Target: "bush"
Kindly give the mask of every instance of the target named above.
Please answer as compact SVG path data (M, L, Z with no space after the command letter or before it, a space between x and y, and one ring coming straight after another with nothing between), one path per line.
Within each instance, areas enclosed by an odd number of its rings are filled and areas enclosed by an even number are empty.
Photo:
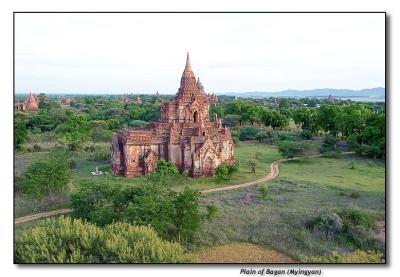
M249 160L248 162L248 166L249 166L253 174L254 172L255 174L256 166L256 161L254 160Z
M207 212L206 216L207 220L211 222L212 221L213 221L216 216L218 212L218 207L216 205L210 204L211 205L207 205Z
M239 171L239 165L235 163L236 164L230 165L228 165L228 171L230 175L231 175Z
M178 171L174 163L170 161L163 160L159 160L158 162L157 160L156 171L157 173L161 175L164 175L169 176L178 174Z
M240 130L240 134L239 139L242 141L251 140L255 140L257 135L259 132L256 128L252 127L245 127L247 128L243 128Z
M280 132L278 136L278 139L281 141L297 141L298 139L297 135L292 133L284 132Z
M98 183L88 183L79 185L76 191L71 196L71 205L74 210L74 214L95 224L100 226L104 226L115 221L121 221L141 225L151 225L161 237L183 241L191 241L200 224L200 217L198 209L198 192L186 188L184 191L178 193L169 190L164 187L155 185L127 186L121 186L120 184L108 183L96 184ZM176 229L176 234L170 237L169 230Z
M49 157L38 160L29 166L25 174L25 181L22 187L22 191L29 196L38 199L42 198L45 195L49 195L52 201L54 193L64 191L67 187L72 177L67 160L62 153L51 153Z
M359 198L360 197L360 193L358 192L352 192L350 195L351 198Z
M371 249L378 249L382 248L380 244L377 240L370 237L370 232L376 229L374 217L368 213L360 210L352 209L342 209L335 212L322 214L306 225L318 235L325 239L331 240L335 239L349 246L366 250Z
M278 143L278 150L281 155L286 158L292 158L296 156L300 156L304 155L305 152L311 150L313 146L310 142L302 141L282 141Z
M181 245L160 239L151 227L145 226L135 226L125 223L117 223L111 224L104 228L100 228L96 226L77 219L62 216L58 219L46 220L38 226L24 232L15 244L15 258L17 263L182 263L193 262L193 259L186 256Z
M312 138L312 133L309 129L305 129L303 130L299 133L299 137L302 139L309 140Z
M134 128L139 128L146 127L148 123L146 121L140 120L133 120L129 122L128 126Z
M334 151L336 148L336 144L337 140L334 136L330 135L328 135L324 137L323 143L320 149L320 153L324 153Z
M330 240L335 239L337 235L343 231L343 222L339 215L335 213L323 213L317 218L312 222L309 225L310 228L320 236L322 236L322 237Z
M216 169L216 173L215 173L218 178L223 179L227 179L229 175L229 170L227 165L226 164L223 164L219 165Z
M32 150L32 152L38 152L42 151L42 149L38 144L34 144Z
M356 169L355 162L353 159L350 163L349 168L350 169L352 170Z

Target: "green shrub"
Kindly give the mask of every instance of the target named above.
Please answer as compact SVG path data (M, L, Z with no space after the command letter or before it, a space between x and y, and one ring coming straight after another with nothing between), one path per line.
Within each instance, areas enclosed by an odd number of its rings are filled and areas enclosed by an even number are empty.
M239 165L235 163L235 164L232 165L228 165L228 173L231 175L239 171Z
M350 195L351 198L359 198L360 197L360 193L358 192L352 192Z
M312 133L309 129L306 129L302 130L300 133L299 131L299 136L301 139L310 140L312 137Z
M324 138L323 143L320 149L320 153L325 153L334 151L336 148L336 144L337 140L336 137L335 137L331 135L326 135Z
M80 220L62 216L58 219L46 220L38 226L24 232L15 244L15 259L17 263L182 263L193 262L193 259L185 255L182 246L177 243L170 242L160 239L151 227L145 226L135 226L125 223L115 223L102 228Z
M216 205L210 204L211 205L207 205L207 212L206 217L208 221L212 222L216 216L218 212L218 207Z
M34 144L32 150L32 152L38 152L42 151L42 147L41 149L40 145L36 144Z
M24 183L22 186L22 191L29 196L38 199L42 198L45 195L49 195L52 201L53 199L54 193L66 190L72 177L66 158L62 153L52 153L46 158L39 159L29 166L25 174Z
M242 141L251 140L255 140L257 135L259 132L259 130L257 128L253 127L245 127L247 128L242 128L240 131L239 139Z
M322 236L322 237L330 240L335 239L337 235L343 231L343 222L339 215L335 213L323 213L308 225L317 235Z
M170 161L163 160L159 160L158 162L157 160L156 171L157 173L161 175L174 175L178 174L178 171L174 163Z
M74 214L95 224L100 226L104 226L115 221L121 221L141 225L151 225L161 237L183 241L191 241L200 224L198 192L186 188L181 192L174 192L162 186L155 185L127 186L111 183L86 183L78 186L76 191L71 196L71 205L74 210ZM176 236L169 236L169 229L176 229Z
M280 132L278 135L279 142L280 141L297 141L298 139L297 135L292 133L284 132Z
M322 238L331 240L335 239L351 247L365 250L376 249L382 249L383 247L381 243L375 239L370 237L370 233L376 229L374 217L368 213L360 210L352 209L342 209L332 213L323 213L312 221L307 224L307 226Z
M304 141L290 141L286 140L278 143L278 150L281 155L286 158L292 158L296 156L301 156L305 154L305 152L312 150L313 146L313 143Z
M220 165L216 168L216 172L215 173L218 178L223 179L227 179L229 175L229 170L227 165L226 164L222 164Z

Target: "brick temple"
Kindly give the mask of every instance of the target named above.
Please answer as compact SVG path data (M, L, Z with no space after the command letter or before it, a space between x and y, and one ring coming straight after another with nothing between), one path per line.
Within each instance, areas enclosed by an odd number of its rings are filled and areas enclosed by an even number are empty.
M40 109L38 108L39 102L39 96L36 96L34 95L30 92L26 98L26 100L21 102L19 101L16 103L14 103L14 109L17 111L37 111Z
M210 101L214 101L204 92L204 88L199 79L196 79L191 67L189 55L188 53L186 63L180 82L180 87L174 99L161 103L161 119L157 122L152 122L145 128L132 128L113 133L112 140L112 156L110 168L113 174L119 176L137 176L141 174L147 174L155 171L157 161L161 159L172 161L181 172L187 170L192 177L202 177L213 176L217 167L223 163L234 164L234 146L229 128L222 126L221 120L216 115L211 122L209 116Z

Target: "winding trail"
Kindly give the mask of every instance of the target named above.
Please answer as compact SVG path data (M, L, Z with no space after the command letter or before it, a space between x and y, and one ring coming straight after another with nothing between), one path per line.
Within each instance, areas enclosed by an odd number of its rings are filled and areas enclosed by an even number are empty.
M73 211L71 208L64 208L66 209L55 210L47 212L39 213L26 216L22 217L16 218L14 223L17 224L18 224L34 220L51 216L64 214L69 213Z
M269 173L265 176L259 179L239 184L226 186L203 190L199 193L206 193L224 191L232 190L247 187L264 183L273 180L279 176L279 165L283 162L288 161L289 159L280 159L271 163ZM14 223L18 224L47 217L69 213L74 210L70 208L64 208L66 209L55 210L26 216L22 217L16 218ZM290 159L290 160L300 160L304 159L322 157L321 153L316 155L312 155L304 157L297 157ZM354 152L345 152L341 154L344 155L354 154Z

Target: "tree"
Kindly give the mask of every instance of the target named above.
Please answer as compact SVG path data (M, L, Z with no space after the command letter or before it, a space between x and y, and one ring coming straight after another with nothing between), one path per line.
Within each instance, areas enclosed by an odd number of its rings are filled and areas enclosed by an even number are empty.
M283 128L288 126L289 125L289 121L287 117L284 116L284 115L277 111L272 111L272 117L271 126L274 130L278 128Z
M135 128L139 128L147 126L148 123L146 121L140 120L133 120L129 122L128 126L131 127Z
M15 120L14 123L14 146L16 150L20 150L22 146L28 139L28 133L26 128L26 124L24 122L17 120Z
M169 175L167 176L178 174L178 171L174 163L170 161L163 160L159 160L158 162L157 160L156 171L157 173L161 175Z
M94 121L90 121L91 132L91 136L94 142L107 142L111 140L112 136L112 130L111 132L108 128L108 124L106 121L102 120L92 120Z
M293 116L293 118L296 124L301 125L299 126L303 129L307 129L314 133L316 132L318 128L317 123L317 114L315 108L307 108L303 107L294 111Z
M224 116L223 121L224 124L230 127L234 127L238 125L239 125L240 120L240 116L238 115L232 114L228 114Z
M75 216L85 219L99 226L105 226L113 222L120 221L126 222L138 225L151 225L154 229L161 237L173 240L177 240L187 242L192 240L194 234L199 227L198 223L199 219L198 193L192 190L186 189L182 192L174 192L162 186L154 185L123 186L109 182L104 183L84 183L79 185L76 190L71 196L71 205L74 210Z
M355 135L359 135L366 126L366 121L367 117L371 114L371 110L363 104L354 104L347 106L343 107L341 111L336 115L335 119L335 123L337 127L338 131L339 131L345 136Z
M336 136L337 130L337 126L335 118L340 111L340 107L333 105L324 105L319 108L317 115L317 122L320 127L326 132L329 132Z
M218 212L218 206L211 204L209 205L207 205L206 210L207 208L207 212L206 217L208 221L212 222L216 216Z
M25 182L23 185L23 192L36 199L38 199L48 194L53 202L53 197L56 192L64 191L67 187L72 177L72 175L69 169L68 162L65 157L65 156L57 152L50 154L49 158L44 158L35 162L29 166L25 174Z
M61 124L56 128L56 132L61 135L61 142L68 144L70 150L75 150L79 148L83 142L87 141L90 137L90 131L91 131L88 120L85 116L75 114L70 117L65 123Z
M322 146L320 150L321 153L332 151L336 149L336 144L337 140L335 136L330 135L326 135L324 138Z
M278 150L281 155L286 158L292 158L296 156L302 156L306 151L310 149L310 144L304 141L282 141L278 143Z
M261 121L266 127L271 126L273 122L273 118L274 114L269 110L267 109L262 109L260 117L261 117Z
M259 132L256 128L252 127L248 127L240 129L240 134L239 138L241 141L248 140L252 140L256 139L256 136Z
M183 192L177 194L173 201L175 212L175 224L177 231L179 240L189 241L193 241L194 235L200 226L200 215L198 210L199 208L199 192L186 188L185 188Z
M254 172L255 174L256 166L256 161L254 160L249 160L248 162L248 166L249 166L253 174Z
M150 226L134 226L127 223L114 223L102 228L96 226L81 220L62 216L60 218L47 220L39 224L39 226L26 230L15 243L15 258L17 263L184 263L193 262L194 260L185 254L183 247L179 244L174 242L170 242L160 239L155 231Z

